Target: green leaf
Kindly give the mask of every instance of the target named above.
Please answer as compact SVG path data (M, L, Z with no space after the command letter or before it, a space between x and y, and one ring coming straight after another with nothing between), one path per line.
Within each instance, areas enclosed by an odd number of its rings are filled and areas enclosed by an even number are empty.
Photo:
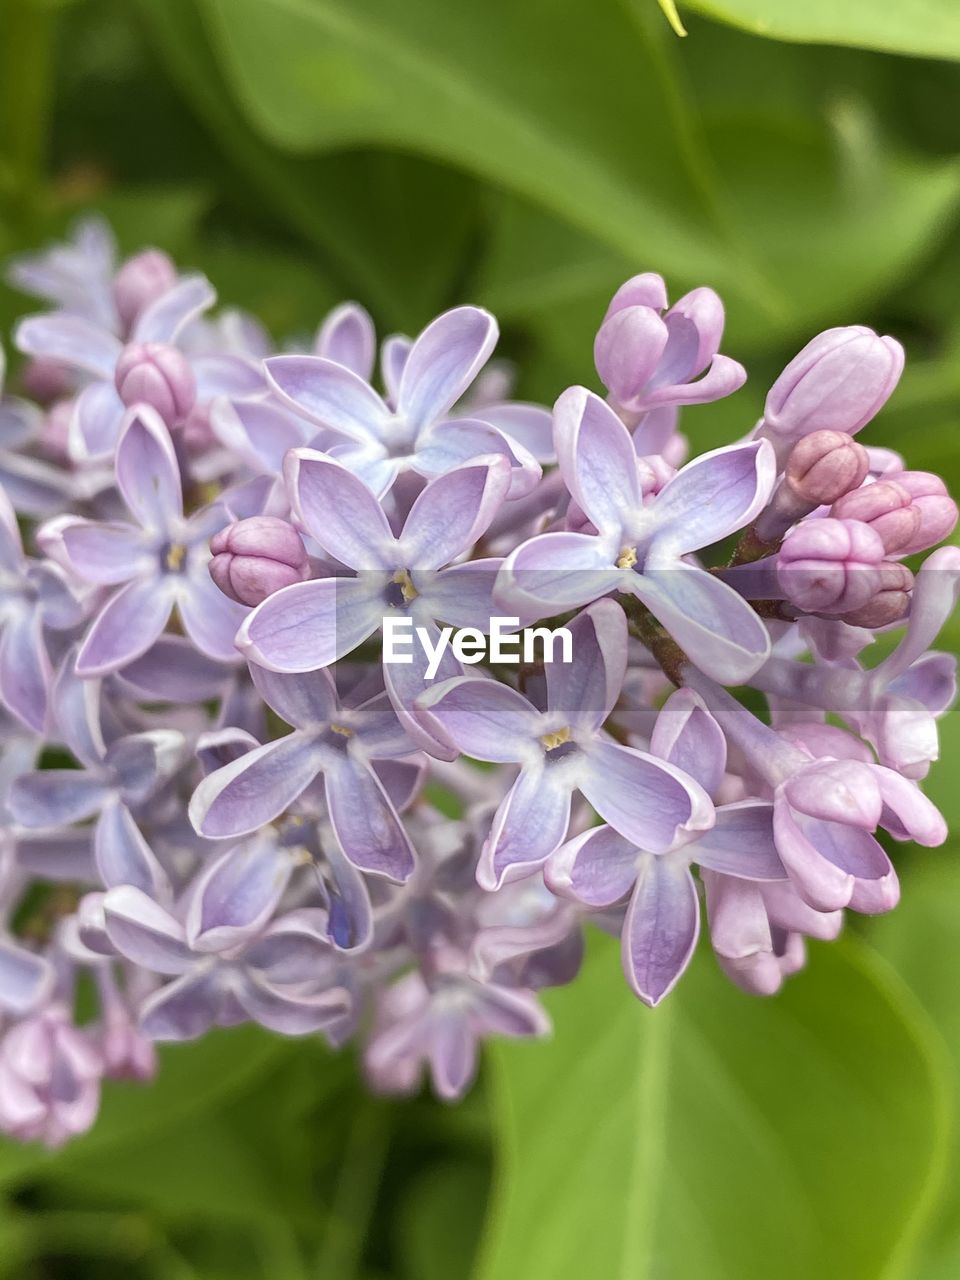
M463 1280L470 1275L471 1265L480 1238L490 1173L480 1160L451 1159L434 1165L416 1179L401 1203L397 1221L397 1256L403 1261L403 1273L407 1280Z
M589 38L584 38L582 6L574 0L518 4L511 0L452 6L444 0L414 0L399 7L391 0L202 0L227 79L238 104L262 136L291 151L302 152L373 143L433 156L521 194L634 260L656 260L668 271L713 278L768 308L780 306L749 262L747 247L730 243L719 227L711 183L655 42L647 37L643 18L611 0L600 0L590 9Z
M552 1042L504 1045L495 1055L502 1168L478 1280L577 1280L586 1274L621 1280L666 1276L766 1280L775 1257L777 1275L804 1280L815 1275L871 1280L892 1270L912 1242L941 1172L945 1124L944 1093L936 1047L914 1002L870 952L852 939L814 950L809 968L776 999L759 1002L738 992L703 955L664 1005L652 1013L634 1001L622 980L615 943L601 938L578 981L549 999L556 1029Z
M296 1047L252 1025L211 1033L195 1043L161 1047L158 1076L152 1083L118 1082L105 1085L100 1115L92 1131L53 1154L34 1146L23 1146L7 1141L0 1142L0 1185L19 1182L58 1163L66 1163L95 1153L102 1157L116 1148L139 1145L154 1134L217 1105L223 1105Z
M683 0L682 8L697 10L762 36L789 41L846 45L935 58L960 58L960 9L953 0L838 0L715 0ZM693 38L709 39L709 29L696 30Z
M871 923L870 941L909 984L941 1032L949 1057L955 1092L960 1092L960 1002L956 999L960 978L960 952L957 945L957 905L960 900L960 847L954 846L930 852L914 850L908 864L902 859L903 900L898 910ZM960 1133L954 1127L949 1178L931 1230L925 1239L923 1251L911 1274L911 1280L953 1280L960 1266Z

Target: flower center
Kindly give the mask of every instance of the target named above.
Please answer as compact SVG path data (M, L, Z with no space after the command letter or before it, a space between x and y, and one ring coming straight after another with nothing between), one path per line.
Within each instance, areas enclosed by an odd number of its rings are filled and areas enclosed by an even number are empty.
M331 722L330 729L333 733L349 739L354 736L355 731L347 726Z
M178 572L182 570L187 551L187 547L182 544L172 544L167 550L165 558L166 568L172 572Z
M624 546L621 550L615 566L620 569L631 569L638 563L637 547L629 546Z
M571 731L569 727L564 727L555 731L542 735L540 739L548 752L553 750L571 741Z

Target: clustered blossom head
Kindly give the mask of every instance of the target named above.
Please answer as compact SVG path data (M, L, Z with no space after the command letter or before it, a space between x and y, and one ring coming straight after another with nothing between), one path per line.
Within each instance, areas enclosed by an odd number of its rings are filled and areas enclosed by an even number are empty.
M154 1044L252 1020L276 1033L358 1041L373 1090L410 1093L427 1074L444 1100L469 1088L484 1038L549 1034L540 989L576 980L588 928L620 936L625 982L648 1007L666 999L693 957L705 902L709 939L722 970L748 993L771 994L804 963L806 938L835 938L847 911L882 913L898 903L897 870L877 832L895 842L942 843L945 823L919 786L938 753L937 722L955 697L955 660L932 649L960 590L960 548L932 549L954 530L958 510L940 480L857 438L894 390L904 361L899 343L858 326L816 336L774 382L761 421L732 445L691 457L678 414L737 391L746 371L722 352L724 308L714 291L699 287L670 306L660 276L638 275L617 291L595 339L598 386L561 388L553 410L510 399L492 315L471 305L444 312L415 337L377 339L368 313L348 302L320 323L311 350L278 350L251 316L216 310L213 286L152 249L121 262L106 227L86 221L68 243L12 264L10 281L51 306L17 325L19 391L0 400L0 1131L55 1146L93 1124L104 1078L153 1076ZM501 627L524 661L500 661L485 640ZM80 978L98 993L96 1016L76 1021Z

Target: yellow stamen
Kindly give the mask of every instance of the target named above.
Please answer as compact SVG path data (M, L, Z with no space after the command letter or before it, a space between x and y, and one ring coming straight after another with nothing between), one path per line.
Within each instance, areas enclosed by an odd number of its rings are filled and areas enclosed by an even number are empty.
M333 723L330 726L332 732L339 735L350 739L354 734L355 731L347 726Z
M187 551L186 545L178 544L174 544L169 548L166 558L166 565L168 569L175 572L181 570Z
M622 548L618 559L615 566L620 569L629 569L636 565L638 558L636 548L628 546Z
M552 750L571 740L571 732L568 726L541 736L541 741L548 751Z
M418 593L412 582L409 573L406 569L399 569L394 574L392 579L393 583L400 586L403 599L405 603L409 603L418 597Z

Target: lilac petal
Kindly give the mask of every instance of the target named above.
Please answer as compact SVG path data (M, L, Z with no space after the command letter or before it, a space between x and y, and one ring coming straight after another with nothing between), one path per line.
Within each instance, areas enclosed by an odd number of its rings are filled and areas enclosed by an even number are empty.
M8 619L0 635L0 701L15 716L30 728L42 734L45 730L48 704L48 691L51 678L50 664L43 638L40 614L19 613Z
M180 471L170 434L159 414L148 405L138 405L126 413L116 454L116 472L117 484L129 509L146 530L165 531L182 516L182 495Z
M191 948L203 952L218 952L233 948L260 933L271 917L287 885L293 866L290 853L279 846L268 832L262 837L229 850L213 862L203 875L192 895L186 921L186 937Z
M496 320L487 312L473 306L463 306L445 312L424 329L411 348L404 365L397 396L398 413L413 427L420 429L441 419L462 396L491 355L498 337Z
M734 589L702 569L678 561L671 567L649 568L642 574L633 575L630 585L634 592L706 675L724 684L739 684L749 679L768 658L770 650L770 637L766 627L751 607Z
M357 441L380 440L391 419L389 411L375 391L361 377L339 364L317 356L276 356L265 361L265 369L268 379L284 402L312 421Z
M30 828L60 827L89 818L98 811L110 793L110 788L103 779L85 771L68 769L52 769L19 776L12 784L8 799L8 806L15 819L20 825Z
M141 531L133 526L118 522L97 523L77 518L60 523L60 533L63 547L77 573L84 581L101 585L115 585L137 577L145 560L150 564Z
M0 1010L15 1017L21 1017L43 1002L53 987L54 971L46 959L8 941L0 940Z
M138 343L172 343L189 323L211 307L216 302L216 292L208 280L203 275L190 275L180 278L176 284L151 303L138 315L131 334L131 341Z
M777 474L774 450L767 440L758 440L714 450L701 455L685 466L663 487L652 506L657 521L657 545L669 545L672 553L678 556L711 545L748 524L768 503Z
M773 941L765 904L758 887L752 883L708 872L704 876L712 945L722 966L738 984L759 994L772 994L779 989L783 978L773 952Z
M34 519L42 519L67 506L73 496L72 478L68 473L45 462L23 455L4 453L0 457L0 483L17 510Z
M954 654L934 652L926 654L890 683L889 693L917 701L933 715L938 717L946 713L954 703L957 695L957 659Z
M209 658L223 662L236 662L239 656L235 640L238 630L250 611L244 606L226 597L209 577L205 567L201 567L196 571L183 576L177 584L177 607L185 631L198 650Z
M16 512L9 497L4 490L0 487L0 567L18 576L24 565L24 552Z
M314 343L314 354L344 366L369 383L373 371L376 352L376 337L373 322L367 311L357 303L347 302L337 307L326 317L317 334Z
M533 1038L548 1035L552 1029L550 1019L533 993L485 983L480 991L473 1021L484 1033L504 1035L515 1038Z
M906 633L900 644L874 671L874 679L882 684L901 676L923 657L956 607L960 588L960 547L946 546L934 551L922 564L916 575L911 600L911 610Z
M566 625L571 635L572 663L555 662L546 664L547 703L550 710L563 716L564 724L592 731L598 730L612 710L620 694L627 667L627 624L622 608L614 600L599 600Z
M125 666L117 676L143 700L172 702L184 704L208 701L219 697L231 673L219 663L198 652L185 636L163 635L144 655Z
M104 328L79 315L55 314L30 316L20 321L15 331L14 342L19 350L29 355L50 358L107 380L112 380L116 363L122 350L121 342Z
M663 362L670 334L664 321L652 308L644 306L622 307L604 321L597 333L594 345L594 362L601 380L610 392L612 401L633 407L644 401L643 390Z
M396 406L402 372L413 345L412 340L402 335L393 334L387 337L382 344L380 358L381 377L387 394L388 403Z
M259 937L245 948L243 958L246 968L255 970L271 985L286 985L310 982L315 984L324 963L330 956L330 943L327 936L327 914L321 908L304 908L282 915L271 922ZM360 873L350 868L352 874L362 884Z
M251 664L250 672L257 691L266 703L289 724L299 729L317 728L330 722L336 716L338 701L334 682L327 670L306 674L282 674Z
M610 407L596 395L585 388L574 386L561 395L554 408L554 433L560 469L565 482L576 502L598 530L618 536L625 519L642 506L642 498L635 450L628 430Z
M60 882L93 882L96 878L91 849L90 829L85 827L74 830L23 834L18 837L16 851L16 864L29 875L46 880Z
M380 503L371 491L342 464L314 450L298 449L288 454L284 467L284 477L295 513L304 526L326 551L344 564L356 569L394 569L400 566L396 558L395 540Z
M344 988L334 988L323 993L308 995L296 995L274 987L250 973L246 981L236 991L237 1000L252 1019L268 1029L282 1035L304 1035L322 1029L327 1023L339 1020L351 1010L351 998Z
M668 405L688 405L708 403L732 394L745 383L747 375L741 363L719 353L714 358L707 373L699 380L679 385L665 386L652 391L644 396L645 407L652 408Z
M328 898L328 917L326 931L329 942L340 951L353 952L364 950L372 941L374 924L372 905L364 877L342 853L337 847L327 849L326 856L330 874L325 882Z
M353 749L360 752L364 758L372 760L409 756L415 749L398 718L388 693L384 691L378 693L346 713L348 725L355 730ZM355 699L355 693L350 696Z
M513 551L505 560L495 588L496 599L505 607L517 610L523 618L534 619L580 607L622 586L623 572L615 567L616 548L602 538L575 532L549 532L532 538Z
M183 973L191 967L193 959L182 925L142 889L132 886L119 886L109 890L102 900L103 917L108 938L120 954L151 972L174 975Z
M643 1002L654 1008L673 989L689 962L695 948L699 932L699 901L696 886L688 866L682 858L649 856L642 860L641 869L623 926L622 953L624 971L631 987Z
M716 825L698 837L694 844L687 846L687 852L693 861L712 870L751 880L784 880L786 872L777 853L773 831L773 806L763 801L747 800L716 808Z
M539 720L537 712L519 693L493 680L464 676L446 681L423 694L418 705L418 717L431 735L441 741L448 741L459 751L474 758L497 763L518 762L528 757L535 742Z
M432 1082L438 1096L446 1101L455 1101L462 1097L476 1074L477 1066L477 1039L462 1011L454 1008L438 1015L432 1022L429 1049L429 1059Z
M94 848L97 868L103 884L108 890L123 885L130 885L155 898L169 894L170 888L168 878L135 822L127 806L112 798L103 806L95 829Z
M404 812L418 797L428 776L428 766L426 757L419 755L411 759L379 760L374 765L374 771L381 782L391 802L400 814Z
M117 442L126 409L115 388L111 377L110 382L95 382L82 390L75 402L68 430L68 447L71 458L80 463L111 459Z
M248 614L236 636L237 647L253 663L280 672L305 672L328 666L348 654L379 628L386 608L382 591L369 575L357 578L322 578L294 584L275 592Z
M280 816L300 795L314 779L322 766L325 754L300 733L296 732L251 751L202 780L191 798L189 812L195 831L209 838L223 838L250 834Z
M183 1041L195 1039L206 1033L219 1019L222 1000L219 977L215 969L196 966L171 983L165 985L146 999L141 1007L139 1024L142 1032L152 1041Z
M428 660L424 647L415 642L409 655L412 661L408 663L385 663L383 667L384 682L397 718L405 731L413 741L436 758L451 760L456 757L457 750L447 742L444 736L433 733L421 715L419 700L434 687L433 681L426 678ZM448 647L443 651L434 679L443 682L463 675L463 669ZM429 644L435 648L440 638L439 629L428 621L421 626L427 635Z
M174 588L170 579L156 578L133 581L112 596L91 625L78 655L76 665L77 674L85 678L117 670L145 653L157 640L167 624L174 601Z
M726 767L727 750L725 737L717 721L711 716L699 695L691 690L683 688L675 691L667 700L657 718L650 744L651 753L667 760L694 778L710 796L714 795L722 782Z
M724 308L719 296L711 289L702 287L691 291L679 299L665 314L664 319L669 334L667 343L651 387L670 386L687 382L702 372L716 355L722 337L724 325Z
M457 628L474 627L485 634L489 632L492 617L501 615L494 603L493 593L497 574L503 562L498 558L481 558L447 568L423 580L414 572L413 583L433 617Z
M893 770L880 766L874 766L873 771L877 780L886 811L896 815L898 829L893 831L882 816L881 823L895 835L912 840L926 847L935 847L944 843L948 835L948 828L942 815L935 805L924 795L917 784L901 776Z
M823 855L803 831L785 798L779 795L774 802L774 833L778 854L792 881L803 899L816 910L831 912L847 906L854 888L854 875ZM847 828L853 837L855 828Z
M682 833L707 830L713 825L715 812L709 798L697 782L672 765L632 748L597 739L589 748L589 766L580 777L580 787L585 797L604 820L639 847L652 853L662 853L670 848Z
M520 402L509 402L470 410L472 418L491 424L511 440L522 446L538 463L549 464L556 460L553 433L552 415L547 409L539 405Z
M821 912L815 910L802 900L793 884L788 880L765 883L756 887L761 894L766 913L775 925L788 931L796 931L821 940L830 941L838 937L843 925L843 911ZM731 881L737 884L746 883L741 881Z
M534 457L521 445L487 422L469 419L459 419L440 423L425 432L418 441L413 466L422 476L435 477L464 464L495 456L503 458L510 468L507 497L514 499L530 493L541 479L542 469Z
M401 882L409 878L415 866L413 848L400 820L380 782L370 768L348 756L338 756L327 768L324 777L326 799L332 825L345 855L360 870Z
M431 481L416 499L406 520L399 542L404 565L409 569L424 570L437 569L451 562L470 549L486 530L505 499L509 484L509 467L506 461L498 459L458 467Z
M637 877L638 851L634 845L607 825L590 829L563 845L549 860L545 869L545 880L551 891L592 907L602 908L611 906L625 897L631 890Z
M521 771L513 786L501 802L481 854L477 870L477 883L486 890L499 889L505 881L518 878L546 860L560 846L567 832L571 805L571 786L557 771L538 762Z
M231 396L238 398L254 396L265 392L265 383L258 364L239 356L223 355L206 355L192 358L191 365L195 376L197 401L205 403L216 397Z
M390 490L395 482L400 471L400 465L397 459L391 457L378 445L348 443L341 445L332 445L327 452L329 456L339 462L369 489L379 499Z
M850 901L850 909L868 915L882 914L890 911L897 906L900 898L900 885L896 870L887 858L887 872L881 877L870 879L857 878Z
M212 402L209 413L211 429L219 442L255 471L275 475L280 474L286 450L305 444L308 433L302 420L298 420L288 411L266 400L242 401L235 402L219 397Z
M258 739L245 730L231 727L199 735L196 741L196 756L205 774L211 773L222 766L235 760L260 745Z

